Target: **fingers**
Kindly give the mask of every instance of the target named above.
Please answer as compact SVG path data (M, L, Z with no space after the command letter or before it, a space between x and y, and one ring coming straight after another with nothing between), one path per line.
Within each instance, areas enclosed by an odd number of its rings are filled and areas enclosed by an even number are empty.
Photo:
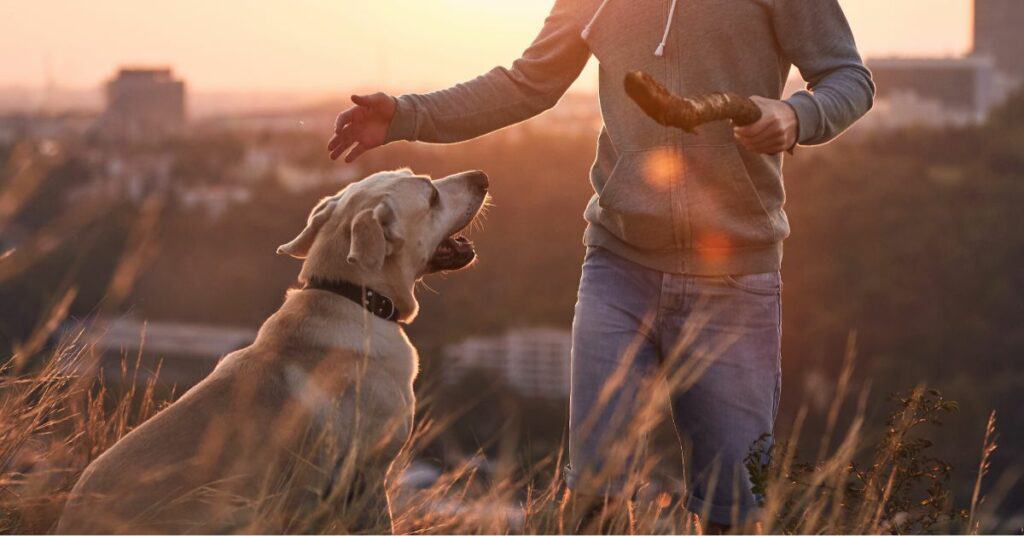
M352 162L369 149L382 145L388 125L394 116L396 104L393 98L383 92L369 95L352 95L351 100L356 105L338 115L335 124L335 130L327 145L330 158L336 160L352 148L345 161Z
M336 133L332 135L327 148L332 159L336 158L338 154L344 152L344 149L351 145L351 141L346 143L346 139L351 137L349 135L345 135L344 131L352 131L352 126L347 129L342 131L342 133Z
M339 114L336 119L334 134L328 144L328 151L333 152L340 141L340 135L346 127L355 120L358 108L349 108L349 109Z
M780 121L773 117L762 118L758 123L764 122L765 124L755 129L744 127L734 129L734 133L738 141L749 150L762 153L773 154L785 150L786 138L786 132ZM750 127L758 126L757 122Z
M753 145L762 145L776 138L784 138L785 133L780 124L771 124L757 135L749 136L740 136L741 141L745 141Z
M753 136L747 136L737 130L736 135L737 140L745 147L749 150L761 153L773 154L785 150L786 140L786 131L779 125L772 124L759 133Z
M771 124L770 126L758 134L753 136L747 136L737 131L736 136L737 140L745 147L751 151L768 154L773 154L787 150L791 144L788 137L786 129L780 124Z
M756 123L741 127L735 127L734 131L737 137L755 138L763 134L773 126L774 118L765 113Z
M340 133L343 128L361 118L362 116L361 110L357 107L351 107L338 115L335 126L335 132Z
M335 134L329 145L330 151L330 159L335 160L343 154L356 142L358 125L350 124L339 133Z
M780 152L785 149L786 133L783 127L777 121L769 120L767 126L763 129L756 133L751 135L739 128L735 129L734 132L737 139L743 146L752 151L772 154L770 153ZM777 147L783 147L778 150Z
M783 152L787 149L785 136L781 137L775 137L756 142L748 142L741 139L741 144L747 149L755 153L770 154L775 154Z
M747 135L738 131L735 132L735 137L744 146L751 150L756 150L764 147L768 145L773 141L783 136L781 129L772 127L770 124L768 127L753 135Z
M368 150L367 146L366 146L361 143L357 143L350 153L346 156L345 161L347 163L351 163L355 161L358 157Z
M781 101L752 96L753 102L762 110L762 118L754 124L744 127L738 127L734 129L734 134L737 140L745 147L751 151L768 154L776 154L787 150L796 143L798 135L798 119L792 107Z

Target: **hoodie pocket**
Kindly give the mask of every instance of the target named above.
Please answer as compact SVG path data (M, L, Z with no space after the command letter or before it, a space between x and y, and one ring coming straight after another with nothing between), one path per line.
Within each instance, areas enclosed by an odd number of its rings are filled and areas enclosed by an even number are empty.
M682 169L678 149L659 148L650 150L623 152L620 156L599 194L598 202L603 212L601 223L605 229L633 247L643 250L663 250L678 249L673 216L673 190Z
M690 233L690 247L697 249L728 249L771 245L776 239L766 211L735 144L716 146L688 146L683 148L683 165L685 169L683 183Z

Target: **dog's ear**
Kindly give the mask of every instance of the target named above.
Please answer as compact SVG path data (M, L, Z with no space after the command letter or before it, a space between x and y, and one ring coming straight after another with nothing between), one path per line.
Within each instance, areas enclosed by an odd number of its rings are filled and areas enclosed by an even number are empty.
M366 209L358 213L352 221L350 247L347 260L350 264L356 264L367 270L380 270L383 266L385 259L391 252L384 228L390 223L387 219L391 211L384 202L373 209Z
M299 259L304 259L308 254L320 229L330 217L338 202L338 196L323 198L311 212L306 226L297 237L288 243L282 245L277 248L277 254L286 254Z

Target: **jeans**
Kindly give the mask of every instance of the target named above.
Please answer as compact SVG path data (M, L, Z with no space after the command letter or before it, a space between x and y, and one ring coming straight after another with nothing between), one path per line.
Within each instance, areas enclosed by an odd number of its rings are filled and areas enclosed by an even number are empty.
M642 472L644 433L650 430L651 416L664 408L666 393L680 443L689 446L686 508L716 523L729 524L747 521L758 509L744 461L755 441L773 431L781 385L781 273L704 277L672 274L649 269L596 247L587 249L573 322L568 486L578 492L596 495L630 495L638 482L630 476Z

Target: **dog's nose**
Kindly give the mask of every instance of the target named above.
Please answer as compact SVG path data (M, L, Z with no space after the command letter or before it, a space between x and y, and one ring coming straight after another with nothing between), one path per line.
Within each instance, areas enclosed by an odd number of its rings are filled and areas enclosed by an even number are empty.
M489 180L487 175L482 171L476 170L474 171L467 172L467 179L471 185L478 189L482 192L486 193L489 187Z

